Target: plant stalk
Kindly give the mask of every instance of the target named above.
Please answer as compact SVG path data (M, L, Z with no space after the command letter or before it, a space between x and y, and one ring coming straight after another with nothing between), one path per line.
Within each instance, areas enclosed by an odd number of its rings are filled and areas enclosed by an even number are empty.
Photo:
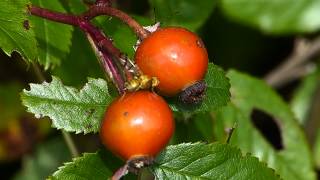
M112 79L118 90L119 94L123 94L125 89L125 81L121 74L119 69L113 60L114 59L123 59L124 56L119 49L115 47L110 39L99 29L91 24L90 20L93 16L88 17L85 13L79 16L62 13L57 12L45 9L35 6L28 6L28 11L29 9L30 14L44 18L53 21L71 25L78 27L85 32L89 40L91 44L95 51L98 56L100 63L104 69L105 73L109 75L110 79ZM96 5L98 4L105 3L108 1L95 1L98 3L89 8L94 10L89 12L95 12L95 8L99 9L101 7L108 7L106 6ZM122 15L126 13L120 11L116 11ZM126 22L131 22L127 17Z
M78 150L77 149L69 133L62 130L61 131L63 135L64 140L67 145L68 148L72 156L72 157L76 157L79 156ZM33 63L32 65L35 72L36 76L38 80L38 81L42 82L45 81L45 78L42 73L41 70L37 64Z
M82 16L91 20L92 19L98 16L103 15L112 16L118 18L125 23L132 29L134 30L134 31L141 40L146 38L149 34L149 32L145 29L136 21L130 16L122 11L119 10L108 6L92 6L88 11L82 14Z
M50 10L35 6L31 5L29 5L28 8L28 10L32 15L44 18L52 21L59 22L65 24L73 25L74 26L78 26L79 24L79 17L77 16L64 13L62 13Z
M68 149L69 149L72 156L74 158L79 156L79 153L73 140L70 134L67 132L63 130L61 130L63 137L67 145Z

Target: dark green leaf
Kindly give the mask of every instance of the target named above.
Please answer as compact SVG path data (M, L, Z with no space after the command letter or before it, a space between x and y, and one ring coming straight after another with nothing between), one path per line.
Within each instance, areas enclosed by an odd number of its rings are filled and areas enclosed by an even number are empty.
M62 61L60 66L56 68L52 71L52 75L60 77L62 81L66 84L78 87L82 85L87 81L87 76L97 78L104 77L102 69L100 66L92 48L91 47L83 32L82 33L79 29L75 29L73 33L72 40L72 46L69 54L66 58L66 60Z
M272 168L276 170L282 178L293 180L311 180L315 179L315 174L313 170L310 150L307 144L306 139L299 125L289 107L273 90L262 81L248 76L235 71L230 71L227 76L230 77L232 97L232 104L219 110L216 114L216 124L215 128L216 136L220 141L225 141L227 137L225 130L234 126L234 123L237 123L236 129L233 134L230 143L236 145L246 152L251 153L262 161L267 163ZM268 122L274 120L280 131L280 140L273 136L273 141L278 140L284 148L278 149L271 145L272 141L267 139L265 135L251 122L252 114L254 110L258 110L270 115L271 119L268 119ZM273 133L277 133L269 129L267 129ZM263 119L254 119L257 121ZM269 127L266 123L265 127Z
M213 119L211 117L209 113L198 113L192 116L184 115L178 115L178 113L175 117L176 123L174 135L170 142L170 144L176 144L186 142L197 142L199 141L212 142L214 137L213 127L214 127L213 123Z
M213 120L210 114L211 113L201 113L197 114L192 117L193 121L193 123L192 127L198 131L198 135L202 137L202 141L210 142L213 141L213 134L214 136L213 129L214 125L213 124Z
M112 39L115 46L120 49L123 53L127 54L130 58L133 58L135 51L134 53L134 48L133 48L137 41L137 37L133 30L117 18L113 18L99 17L101 18L97 18L99 24L103 29L106 34ZM138 16L134 15L133 18L137 20L140 24L145 26L151 24L151 20L147 18L140 16Z
M105 157L105 154L100 151L96 153L84 153L82 157L75 158L72 162L67 163L52 175L49 179L56 180L67 180L65 179L72 180L86 180L90 179L101 180L106 180L112 176L113 172L114 169L110 169L110 167L112 167L116 165L111 158L111 160L110 160Z
M80 14L86 11L87 9L87 7L85 3L82 3L84 2L79 0L77 1L66 1L65 3L67 4L69 11L70 11L74 14Z
M230 100L230 93L229 91L230 87L229 80L227 79L223 70L217 66L209 62L208 71L206 75L205 80L207 84L206 96L205 96L204 100L201 104L194 106L180 104L177 99L170 99L169 103L173 110L176 111L184 112L193 111L197 112L210 111L218 109L221 107L226 105Z
M237 179L241 180L254 179L264 180L280 179L273 170L267 167L266 164L259 162L257 158L247 155L243 156L240 150L229 145L217 143L211 144L197 143L193 144L187 143L168 147L157 157L156 162L152 169L157 179L200 179Z
M171 0L167 1L159 0L149 0L150 3L155 12L155 19L165 26L181 26L189 29L193 31L197 30L198 28L202 26L209 16L213 10L217 2L216 0L203 0L199 1L189 0Z
M89 79L87 84L79 91L77 89L63 85L61 81L56 77L52 77L52 82L50 83L45 82L41 84L30 84L30 90L24 90L21 96L22 102L28 109L28 111L34 113L36 117L47 116L51 118L54 126L58 129L63 129L70 132L82 133L98 132L100 126L100 122L105 111L107 105L111 102L112 98L108 93L107 82L102 79Z
M319 30L320 26L320 18L318 18L320 15L320 0L280 0L282 1L273 0L222 0L221 5L223 12L231 18L244 24L247 24L251 26L256 27L266 32L275 34L298 33L313 32Z
M31 20L34 26L33 28L39 45L39 57L38 57L40 64L44 65L45 69L47 69L52 66L60 65L61 60L65 58L69 50L71 44L72 32L73 29L72 26L54 22L47 20L43 18L32 16ZM65 12L63 7L58 0L31 0L33 4L45 8L49 8L50 10L54 10L60 12Z
M31 61L35 61L37 58L37 48L35 36L33 30L28 26L30 26L27 15L27 4L30 2L27 0L1 0L0 3L0 47L6 54L10 56L13 51L19 52L26 60Z

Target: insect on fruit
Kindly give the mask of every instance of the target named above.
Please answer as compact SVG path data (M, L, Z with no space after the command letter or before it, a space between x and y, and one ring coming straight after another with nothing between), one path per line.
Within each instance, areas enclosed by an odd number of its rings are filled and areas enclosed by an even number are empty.
M201 39L195 34L183 28L177 27L169 27L165 28L161 28L151 34L145 39L141 43L137 49L135 56L135 60L138 66L143 73L152 77L157 77L160 82L159 86L157 87L162 95L169 96L173 96L194 83L203 79L206 73L208 65L208 55L205 47Z
M127 81L125 84L125 90L129 92L132 92L140 90L152 90L157 86L159 85L159 81L156 77L152 77L143 74L137 65L128 58L126 56L122 56L124 57L119 59L121 64L126 71L131 75L132 73L133 77L134 78L129 78L127 75Z
M135 77L131 80L125 83L125 87L127 91L132 92L140 90L151 89L153 90L153 88L159 85L159 82L157 78L155 77L150 77L146 75L141 75L137 76L133 76Z
M110 106L108 107L103 120L100 132L100 138L105 146L120 157L126 160L138 157L145 156L153 157L164 148L172 136L174 129L174 124L172 112L168 105L163 98L154 93L147 91L138 91L136 92L127 93L112 102Z

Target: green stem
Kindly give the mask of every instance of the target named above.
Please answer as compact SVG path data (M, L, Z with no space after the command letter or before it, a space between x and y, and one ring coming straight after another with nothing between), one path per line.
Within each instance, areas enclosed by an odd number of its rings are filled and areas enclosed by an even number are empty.
M73 158L78 157L79 155L79 153L73 140L70 134L67 132L63 130L61 130L63 137L68 147L69 151L70 151Z
M63 135L63 137L72 156L72 157L76 157L79 156L79 153L75 145L75 144L72 139L71 135L69 133L62 130L61 131ZM38 64L34 63L32 63L32 66L34 70L36 76L38 80L38 81L42 82L45 81L45 78Z

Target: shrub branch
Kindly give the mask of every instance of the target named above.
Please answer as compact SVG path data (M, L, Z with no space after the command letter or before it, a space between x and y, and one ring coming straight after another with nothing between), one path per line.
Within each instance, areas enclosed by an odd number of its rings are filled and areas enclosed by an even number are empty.
M113 45L112 41L98 28L89 21L98 16L105 15L114 17L118 18L129 26L137 35L140 39L144 39L148 36L149 32L142 27L138 22L125 13L117 9L111 7L111 0L97 0L94 5L90 6L89 10L79 15L75 15L69 14L53 11L43 8L31 5L28 6L28 10L30 14L36 16L44 18L53 21L78 27L84 32L85 32L95 51L98 56L100 63L110 78L112 79L118 90L119 94L124 94L125 85L125 79L113 59L126 59L125 55L121 53L121 51Z

